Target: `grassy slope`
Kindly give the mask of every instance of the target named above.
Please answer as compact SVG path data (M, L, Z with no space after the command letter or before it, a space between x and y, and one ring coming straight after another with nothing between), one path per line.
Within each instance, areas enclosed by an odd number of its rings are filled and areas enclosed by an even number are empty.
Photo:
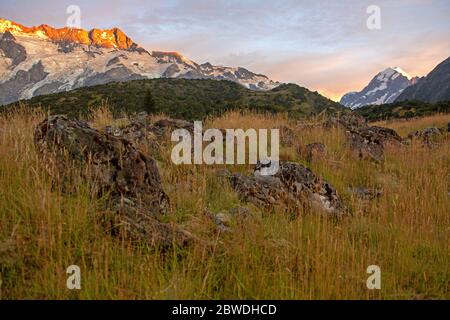
M320 113L326 108L332 108L338 110L344 108L338 104L325 98L319 94L293 84L282 85L270 91L255 91L249 90L236 83L228 81L172 79L151 79L109 84L83 88L72 91L36 97L26 103L32 106L42 106L54 113L61 113L75 116L88 114L89 107L94 107L106 101L115 113L131 113L145 110L151 112L163 112L174 117L190 119L203 119L206 115L221 114L230 109L253 109L261 111L277 112L281 111L286 112L293 116L300 116ZM146 97L150 91L156 107L149 109Z
M389 104L368 106L357 109L355 112L363 116L369 121L374 121L390 119L421 117L428 116L439 113L450 113L450 101L446 101L434 103L429 103L417 101L403 101Z
M240 202L231 188L213 173L213 168L205 166L187 168L177 167L171 163L169 146L159 162L166 190L171 199L173 213L166 219L180 223L203 241L190 247L162 253L155 249L111 237L100 223L102 201L91 198L88 187L82 183L75 185L75 193L65 194L49 177L44 166L38 162L32 141L33 127L44 118L42 114L28 109L0 117L0 248L1 298L113 299L146 298L150 299L207 298L305 299L316 298L372 299L377 298L450 298L449 215L448 179L450 146L448 142L430 150L414 144L407 148L387 150L386 164L379 166L355 159L343 146L344 138L340 130L326 131L319 129L301 130L283 116L265 116L249 113L241 115L234 112L208 121L207 126L268 128L280 124L290 125L296 132L295 146L281 149L282 158L305 162L294 150L300 145L319 140L327 145L329 153L325 159L312 165L312 169L334 184L353 211L353 216L338 222L307 212L296 219L280 212L264 213L248 205L255 217L243 225L234 225L234 233L218 235L209 217L203 213L206 206L214 211L231 208ZM384 187L384 195L378 200L365 204L346 192L348 184ZM380 265L382 273L382 291L366 290L366 267L373 264ZM66 268L73 264L80 265L82 274L82 291L66 290ZM97 113L92 119L94 126L101 127L112 120L107 113ZM410 131L418 124L411 122ZM442 126L449 119L441 119Z

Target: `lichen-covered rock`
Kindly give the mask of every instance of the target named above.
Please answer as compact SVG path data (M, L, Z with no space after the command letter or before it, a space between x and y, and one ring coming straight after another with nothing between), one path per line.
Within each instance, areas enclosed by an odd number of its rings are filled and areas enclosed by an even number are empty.
M105 132L110 135L128 140L134 147L140 150L155 156L160 154L161 150L160 144L155 134L151 131L143 113L131 120L130 124L122 128L117 127L113 126L108 126L105 128Z
M288 146L292 146L295 138L295 134L293 130L290 128L286 126L282 126L279 128L280 132L280 141L282 145Z
M349 187L348 190L349 193L361 199L366 200L372 200L379 197L383 195L383 190L378 188L357 187Z
M424 144L428 146L432 146L436 140L437 139L441 137L442 137L445 132L444 128L440 129L435 127L431 127L409 133L408 135L408 139L412 140L416 139L420 141Z
M108 195L114 212L120 217L121 223L130 234L139 235L153 242L160 238L161 234L155 232L154 226L163 226L157 219L168 210L169 200L162 187L159 171L155 160L135 148L130 141L97 131L81 120L73 120L61 115L56 115L46 119L36 127L34 138L35 146L43 161L53 162L56 166L59 176L64 177L73 165L80 167L84 178L89 179L95 191L99 196Z
M360 158L372 160L376 162L382 162L384 159L384 150L387 145L402 145L402 138L393 130L388 128L373 126L367 126L365 127L357 128L347 131L348 142L351 148Z
M335 216L342 216L347 212L346 208L336 190L328 183L315 174L309 169L297 163L289 162L280 162L278 172L272 176L267 176L261 175L260 168L256 167L253 176L245 176L241 174L233 174L229 176L232 186L243 199L263 208L272 208L281 207L290 210L296 211L305 207Z
M403 140L401 138L393 129L375 126L369 126L361 116L353 115L345 115L339 118L332 118L325 122L324 127L328 128L333 127L339 127L345 130L347 139L347 143L351 150L360 158L365 159L372 160L376 162L382 162L384 159L384 152L385 148L388 144L401 145Z
M322 157L326 154L326 146L322 143L315 142L315 143L308 144L305 149L306 154L306 158L308 162L312 162L315 159Z
M159 138L169 138L172 131L176 129L186 129L192 134L194 130L194 123L183 120L177 119L162 119L157 121L150 126L149 129L152 132Z
M331 117L324 122L323 125L326 128L336 128L336 127L345 129L346 130L354 130L360 128L367 127L368 125L365 119L361 116L354 114L344 114L339 117Z

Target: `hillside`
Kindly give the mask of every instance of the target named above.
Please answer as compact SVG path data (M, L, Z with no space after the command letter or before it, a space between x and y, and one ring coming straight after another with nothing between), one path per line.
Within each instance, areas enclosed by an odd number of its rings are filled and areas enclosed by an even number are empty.
M449 57L437 66L425 77L420 79L416 84L405 89L396 101L415 100L430 102L446 101L450 99L450 57Z
M389 119L406 118L420 117L440 113L450 113L450 101L446 101L433 103L429 103L418 101L402 101L388 104L367 106L355 110L355 112L361 115L369 121L373 121Z
M53 114L60 113L72 116L86 115L91 107L95 107L107 102L115 114L145 111L152 113L164 113L174 117L189 119L201 119L208 115L216 115L232 109L249 109L261 112L285 112L294 117L317 114L327 109L331 113L341 110L346 110L343 106L324 97L319 94L293 84L285 84L269 91L252 91L236 83L229 81L173 79L149 79L126 82L113 83L77 89L72 91L35 97L25 102L31 107L41 106ZM6 109L13 107L18 104L10 104Z

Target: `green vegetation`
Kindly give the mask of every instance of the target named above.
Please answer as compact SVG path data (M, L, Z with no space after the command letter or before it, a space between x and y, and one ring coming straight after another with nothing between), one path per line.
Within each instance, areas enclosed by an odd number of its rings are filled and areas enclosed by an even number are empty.
M446 101L433 103L429 103L418 101L402 101L389 104L365 106L356 110L356 112L364 117L369 121L373 121L404 118L408 119L410 118L427 116L439 113L450 113L450 101Z
M31 107L41 107L53 114L60 113L75 117L88 115L89 110L107 102L114 114L133 113L143 111L154 113L164 113L172 117L188 119L202 119L209 115L219 115L229 110L246 109L269 113L286 112L291 116L297 117L317 114L327 109L328 113L345 109L340 105L324 97L319 94L293 84L282 85L270 91L253 91L233 82L227 81L203 80L168 79L152 79L108 84L82 88L67 92L35 97L26 102ZM6 110L17 105L17 103L7 107Z

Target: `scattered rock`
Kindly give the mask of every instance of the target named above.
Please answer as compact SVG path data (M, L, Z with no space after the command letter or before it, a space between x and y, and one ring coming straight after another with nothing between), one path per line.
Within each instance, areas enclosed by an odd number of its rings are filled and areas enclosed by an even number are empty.
M159 155L161 150L157 138L153 132L149 130L149 126L147 124L146 113L140 113L137 117L131 120L130 124L125 127L121 128L116 127L112 126L108 126L105 128L105 132L110 135L128 140L134 147L141 150L153 155Z
M136 149L128 140L100 132L92 128L85 122L78 120L69 120L66 116L56 115L46 119L36 127L34 137L35 145L38 152L42 157L42 161L56 164L57 171L60 177L67 175L67 168L71 168L71 163L87 169L82 171L83 177L92 182L95 191L99 196L108 195L113 209L120 219L120 225L124 226L126 232L134 236L141 236L152 243L158 242L165 243L171 242L173 238L167 230L172 229L172 235L177 235L178 231L173 228L158 221L159 217L167 212L169 205L169 200L162 187L159 171L155 160ZM157 232L158 227L161 232Z
M338 117L331 117L324 122L323 126L326 128L341 128L345 130L355 130L359 128L363 128L368 126L368 125L365 119L361 116L354 114L345 114Z
M149 130L155 134L159 138L170 138L170 135L174 129L184 129L188 130L192 134L194 131L194 123L183 120L175 119L162 119L157 121L150 126Z
M233 174L229 177L232 186L241 198L263 208L271 208L280 207L297 210L304 207L318 210L334 216L341 216L346 213L346 209L340 197L331 185L316 175L310 170L300 164L291 162L280 162L278 172L272 176L264 176L260 174L260 168L256 167L253 176L245 176L239 173Z
M441 129L434 127L431 127L409 133L408 135L408 139L413 140L417 139L427 146L431 146L435 143L434 142L435 139L440 137L444 134L445 130L446 129Z
M288 127L286 126L282 126L279 128L280 132L280 143L286 146L292 146L294 141L295 135L294 131Z
M233 222L238 223L242 223L251 216L250 212L247 208L238 206L234 207L227 211L223 211L216 214L212 214L211 212L207 211L207 212L211 217L213 221L220 231L224 232L228 232L232 231L231 227Z
M366 200L371 200L380 197L383 193L382 189L373 188L359 187L349 187L348 189L349 193L354 195L358 197L359 198Z
M347 131L348 142L352 150L356 152L360 158L372 160L376 162L382 162L384 159L384 149L388 144L397 145L402 145L402 139L394 130L387 128L372 126L368 126L353 130Z
M306 149L306 158L308 162L312 162L313 160L314 159L322 157L326 154L326 146L322 143L315 142L315 143L308 144L305 149Z
M363 117L355 115L344 115L339 118L331 118L325 122L324 127L328 128L333 127L342 127L346 132L347 142L350 147L360 158L372 160L376 162L382 162L384 158L384 150L387 144L402 145L402 138L392 129L375 126L369 126Z

